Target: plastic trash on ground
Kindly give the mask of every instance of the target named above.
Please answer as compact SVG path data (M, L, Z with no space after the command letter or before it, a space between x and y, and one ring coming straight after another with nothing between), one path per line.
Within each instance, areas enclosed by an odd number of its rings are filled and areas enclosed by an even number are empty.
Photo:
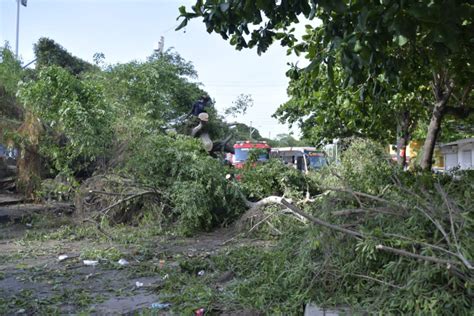
M119 265L124 266L128 265L129 263L127 260L122 258L122 260L121 258L118 262Z
M171 304L169 303L162 303L156 302L158 303L152 303L151 306L152 309L166 309L171 307Z
M95 260L83 260L84 265L89 266L96 266L99 262Z
M205 312L205 309L203 308L199 308L201 309L198 309L194 312L195 316L203 316Z
M204 276L205 272L204 270L200 270L197 274L199 276Z
M60 261L60 262L67 259L68 257L69 259L68 255L59 255L58 257L58 261Z

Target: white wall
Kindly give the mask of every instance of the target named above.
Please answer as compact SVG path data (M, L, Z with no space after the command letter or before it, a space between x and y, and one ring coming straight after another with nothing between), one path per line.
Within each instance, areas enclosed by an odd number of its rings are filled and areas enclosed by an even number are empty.
M457 152L453 153L448 153L444 155L445 165L445 170L450 170L458 166L458 156Z
M473 158L472 156L473 150L470 148L465 148L458 151L458 156L459 162L461 169L472 169L473 166L472 161L473 163Z
M445 170L450 170L458 167L462 170L469 169L474 169L474 143L474 142L457 145L457 148L452 146L448 148L443 149L445 164Z

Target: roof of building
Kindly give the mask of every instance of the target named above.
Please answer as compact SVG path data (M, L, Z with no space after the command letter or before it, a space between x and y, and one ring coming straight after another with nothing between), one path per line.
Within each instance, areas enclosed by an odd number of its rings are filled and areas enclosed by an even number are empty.
M442 144L440 144L440 147L442 147L456 145L466 144L467 143L474 142L474 138L465 138L467 139L463 139L448 143Z

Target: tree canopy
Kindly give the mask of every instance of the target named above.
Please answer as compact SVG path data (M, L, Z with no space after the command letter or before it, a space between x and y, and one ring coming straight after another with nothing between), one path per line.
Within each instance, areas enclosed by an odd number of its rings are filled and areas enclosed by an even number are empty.
M429 97L417 96L417 103L426 105L431 114L428 120L422 167L430 168L434 147L444 115L456 114L463 119L472 112L473 61L474 7L471 1L464 0L430 1L426 0L414 2L394 0L384 0L379 3L367 0L353 1L304 1L252 1L244 0L215 2L198 0L189 12L185 7L180 7L181 27L185 26L190 19L202 17L208 32L217 32L238 49L256 47L259 54L266 51L275 40L292 52L303 54L311 62L303 69L294 68L287 73L293 81L310 76L302 85L315 94L322 94L318 101L327 96L326 107L312 108L308 99L315 98L308 93L298 95L278 112L284 120L297 121L297 116L311 113L316 117L324 117L319 108L324 108L338 116L344 106L355 114L342 125L337 118L332 121L344 131L349 130L349 122L355 123L368 132L367 125L357 113L361 111L360 103L371 102L372 117L365 106L369 121L389 117L400 104L394 104L397 94L408 95L429 88L432 92ZM295 37L293 25L304 18L314 22L306 26L306 34L300 41ZM376 122L371 133L377 135L379 127L388 125ZM359 100L346 96L357 91ZM329 89L334 91L331 95L323 92ZM295 91L295 83L290 89L290 94ZM385 106L375 110L377 103ZM325 74L318 76L322 69Z
M71 54L65 49L60 45L53 40L48 38L40 38L34 46L34 51L36 58L36 63L37 67L56 65L61 67L67 70L72 74L77 75L83 72L90 71L97 69L97 67L81 59L76 57Z

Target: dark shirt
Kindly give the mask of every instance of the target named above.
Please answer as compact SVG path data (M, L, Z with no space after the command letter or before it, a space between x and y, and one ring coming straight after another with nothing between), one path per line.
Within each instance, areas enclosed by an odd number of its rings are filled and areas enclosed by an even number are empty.
M198 101L194 103L192 109L191 113L195 116L197 116L201 113L205 112L205 107L207 104L206 102L202 100L198 100Z

